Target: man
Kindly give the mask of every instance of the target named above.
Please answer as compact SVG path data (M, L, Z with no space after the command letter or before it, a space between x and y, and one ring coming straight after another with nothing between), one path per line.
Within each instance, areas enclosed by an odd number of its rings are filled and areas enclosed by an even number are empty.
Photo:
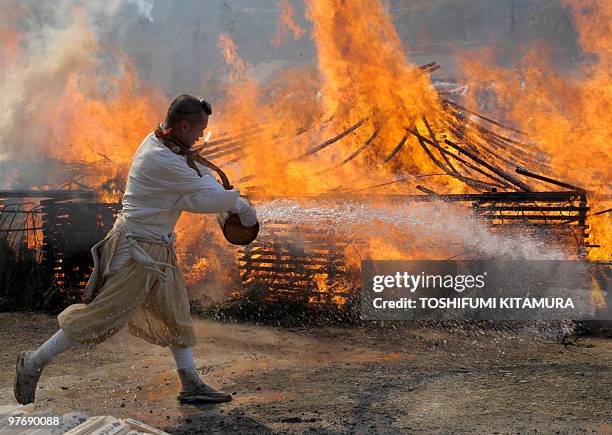
M196 342L187 294L174 249L174 227L182 211L198 213L215 213L230 211L238 214L243 225L252 227L257 221L255 210L230 186L223 172L205 160L195 159L207 166L194 162L195 152L191 148L202 135L212 111L209 102L182 94L170 104L164 124L144 139L133 158L123 199L123 208L112 229L104 239L93 247L94 270L87 285L83 304L73 304L58 315L59 330L37 350L22 352L17 361L14 392L18 403L25 404L34 402L37 383L45 366L59 353L80 345L95 345L109 338L127 324L129 333L159 346L169 346L175 361L182 388L178 396L180 402L222 402L231 400L231 395L217 391L203 382L196 369L192 349ZM219 171L224 185L220 185L207 167Z

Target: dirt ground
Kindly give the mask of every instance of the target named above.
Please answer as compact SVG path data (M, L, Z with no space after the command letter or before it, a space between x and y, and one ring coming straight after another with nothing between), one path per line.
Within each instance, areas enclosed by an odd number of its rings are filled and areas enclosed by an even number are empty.
M612 433L612 339L582 338L567 347L547 335L524 331L519 333L476 329L454 329L416 327L287 329L243 324L224 324L198 319L195 323L199 341L195 353L201 373L212 384L234 394L234 401L220 405L179 405L175 398L179 388L169 351L147 343L122 332L95 348L83 348L63 354L44 371L37 394L36 407L61 414L78 410L89 416L109 414L122 418L133 417L172 433L490 433ZM21 350L35 348L57 329L55 317L43 314L21 313L0 313L1 339L0 404L14 403L12 388L16 355Z

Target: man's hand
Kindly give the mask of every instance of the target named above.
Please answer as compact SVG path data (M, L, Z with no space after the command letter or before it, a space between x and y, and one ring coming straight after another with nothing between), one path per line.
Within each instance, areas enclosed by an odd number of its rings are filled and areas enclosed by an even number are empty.
M238 214L241 224L246 227L250 227L255 225L258 221L256 211L255 209L245 197L239 197L236 203L232 209L230 209L230 212Z

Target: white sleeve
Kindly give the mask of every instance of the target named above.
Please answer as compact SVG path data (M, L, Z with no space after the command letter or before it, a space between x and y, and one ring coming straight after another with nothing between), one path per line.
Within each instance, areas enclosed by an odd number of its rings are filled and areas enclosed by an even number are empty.
M185 177L190 179L197 191L193 193L182 195L177 203L177 207L181 210L197 213L216 213L227 211L238 214L242 225L247 226L254 226L257 222L257 218L256 211L247 199L239 197L240 193L238 189L227 190L219 183L208 168L198 164L203 177L199 177L190 167L185 174L185 165L181 165L180 168Z
M239 214L242 223L246 226L251 222L253 226L256 221L255 211L248 201L239 201L240 193L238 189L227 190L220 184L207 167L197 165L202 174L202 178L191 168L187 165L183 157L172 154L165 153L156 160L149 174L156 179L156 184L159 189L175 192L177 196L172 208L178 210L196 213L217 213L227 211L231 211Z
M231 190L226 190L220 186L220 190L203 191L196 193L181 195L177 201L175 207L176 209L195 213L217 213L225 211L230 211L234 206L239 198L239 191L235 189Z
M175 210L187 211L195 213L218 213L224 211L228 211L235 205L240 193L238 190L225 190L207 168L201 167L202 178L191 168L187 165L182 157L166 153L156 160L147 174L155 180L155 185L158 190L167 192L174 192L176 198L171 206Z
M240 193L238 189L225 190L208 170L202 172L202 177L197 176L193 170L189 168L194 173L195 177L191 179L191 184L188 188L183 190L183 194L179 195L175 205L175 209L196 213L217 213L230 210L236 203L239 197Z

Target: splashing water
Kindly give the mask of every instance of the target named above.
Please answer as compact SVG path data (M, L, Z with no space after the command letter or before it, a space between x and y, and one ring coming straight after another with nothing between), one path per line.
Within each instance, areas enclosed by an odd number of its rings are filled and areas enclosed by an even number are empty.
M290 222L297 226L306 226L342 236L372 238L380 240L402 253L437 254L443 253L468 254L469 258L553 260L566 259L566 255L560 247L551 246L551 242L526 234L497 234L490 231L487 222L474 217L468 207L439 201L433 201L429 203L418 203L374 204L351 201L345 201L323 204L321 202L288 200L283 199L257 204L258 215L264 232L267 224Z

